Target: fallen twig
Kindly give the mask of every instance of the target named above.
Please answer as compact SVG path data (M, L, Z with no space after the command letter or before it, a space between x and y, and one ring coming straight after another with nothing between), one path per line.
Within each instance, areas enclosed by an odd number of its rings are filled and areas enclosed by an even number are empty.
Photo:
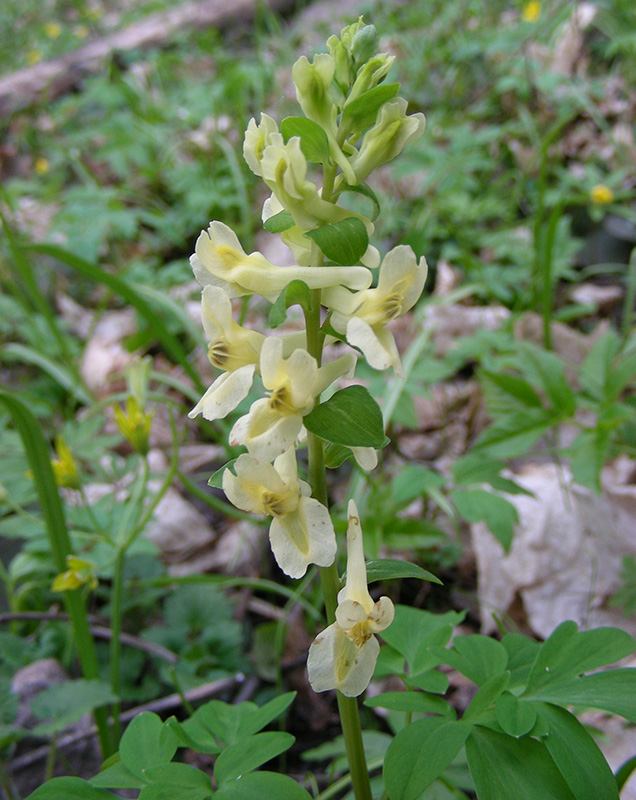
M122 30L116 31L58 58L30 66L0 78L0 115L6 115L28 107L43 95L50 100L62 94L77 84L86 74L97 72L113 52L149 47L165 42L178 30L189 27L223 26L252 19L257 5L256 0L234 0L230 5L224 0L197 0L166 11L150 15L144 19ZM281 11L294 6L294 0L268 0L269 7L275 11Z

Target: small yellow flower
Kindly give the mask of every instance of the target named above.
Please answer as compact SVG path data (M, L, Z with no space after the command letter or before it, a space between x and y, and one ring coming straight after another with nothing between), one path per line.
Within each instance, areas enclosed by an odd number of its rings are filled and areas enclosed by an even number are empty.
M61 436L57 436L55 444L55 448L57 457L51 461L51 464L57 485L63 488L78 490L81 486L81 481L78 469L72 451Z
M522 21L531 23L535 22L539 19L542 9L540 0L530 0L524 4L521 15Z
M89 34L89 29L85 24L80 24L73 27L73 35L77 38L82 39L86 38Z
M612 203L614 199L614 193L609 187L604 184L596 184L590 191L590 198L595 205L606 205Z
M36 173L40 175L44 175L48 173L50 166L49 161L43 157L38 157L34 163L34 168Z
M69 568L66 572L58 574L52 583L52 591L59 592L67 591L76 589L83 585L88 584L90 588L94 590L98 584L97 578L95 574L95 566L93 563L77 557L69 555L66 560Z
M149 449L149 438L152 425L153 413L145 412L136 398L131 395L127 397L125 410L118 406L113 407L115 421L120 431L135 450L142 455L147 454Z
M59 37L62 31L61 27L58 23L54 22L50 22L45 25L44 29L45 35L49 38L54 39Z
M41 61L43 56L42 52L39 49L35 48L30 50L27 54L26 58L28 65L34 65Z

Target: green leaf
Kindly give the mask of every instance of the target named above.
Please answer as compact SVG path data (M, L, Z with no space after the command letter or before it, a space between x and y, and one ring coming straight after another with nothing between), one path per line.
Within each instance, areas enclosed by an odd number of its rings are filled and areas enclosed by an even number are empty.
M543 702L540 706L540 713L549 724L549 735L543 740L555 763L574 794L577 800L619 800L619 794L616 780L605 758L591 736L573 714L559 707Z
M525 406L535 408L542 408L542 403L538 395L529 383L525 380L515 375L508 373L496 373L482 369L479 374L492 383L503 392L518 401Z
M508 686L510 678L510 673L506 671L495 675L487 680L480 688L473 698L463 715L463 721L477 722L483 713L487 712Z
M79 778L71 777L58 777L47 781L26 798L26 800L111 800L117 796L103 789L94 787L89 783Z
M392 800L418 800L427 787L445 770L460 751L471 731L471 726L461 721L447 721L435 719L426 719L413 723L400 731L388 749L385 758L383 771L386 789Z
M121 762L119 753L115 753L116 760L111 763L112 758L108 760L108 766L106 766L95 776L90 781L93 786L108 788L120 788L141 789L146 785L145 782L136 776Z
M120 744L120 753L123 764L136 776L145 781L145 771L153 767L168 763L172 760L177 749L178 744L174 732L155 714L151 712L143 712L134 717L123 734Z
M540 687L555 683L564 677L574 677L591 670L617 661L633 652L636 648L636 643L632 637L624 631L616 628L604 627L580 632L575 622L567 621L558 626L548 639L542 645L531 671L528 682L527 693L533 692Z
M379 215L381 210L379 201L374 191L365 183L361 183L354 186L346 185L342 188L341 192L352 192L363 196L369 199L373 205L373 212L370 216L371 221L375 221Z
M311 311L311 291L305 282L300 280L292 280L280 294L270 309L269 320L270 327L276 328L285 322L287 316L286 312L289 307L293 305L300 305L305 312Z
M620 341L616 333L610 329L596 341L580 367L578 378L582 389L598 401L615 398L607 396L607 388L608 373L611 365L620 348Z
M598 709L621 716L636 724L636 668L608 670L568 680L564 679L541 687L524 696L528 699L543 700L560 706L577 705Z
M483 489L453 489L450 494L460 516L469 522L484 522L499 541L507 553L510 548L514 534L514 527L518 520L518 514L516 508L507 500L499 495Z
M583 430L572 443L568 449L573 477L576 482L600 495L601 489L600 473L608 458L611 440L611 430L598 428Z
M359 219L352 216L338 222L326 225L307 232L305 235L316 243L326 257L333 262L339 265L349 266L358 264L368 247L368 235L364 223Z
M489 484L497 490L511 494L524 494L528 496L533 496L532 492L509 479L501 477L500 473L504 466L502 462L494 459L490 459L482 453L469 452L455 461L451 467L451 472L456 483L467 487L473 484Z
M438 645L446 645L451 637L454 629L463 619L466 613L447 612L443 614L436 614L398 604L395 608L395 618L391 625L381 635L386 643L399 652L408 663L410 676L414 676L437 665L440 659L430 653L429 648Z
M495 712L497 721L507 735L515 737L523 736L531 731L535 724L537 718L537 714L533 704L519 700L515 695L506 690L497 700L495 707Z
M217 759L214 768L214 777L219 787L235 782L240 776L252 771L289 749L295 741L295 737L285 732L264 732L242 739L235 744L223 750Z
M139 796L139 800L174 800L174 798L187 796L188 800L201 800L212 797L212 785L209 776L200 770L188 764L180 763L166 763L146 769L144 777L151 784L144 788Z
M481 726L475 726L465 743L469 768L475 784L477 796L480 800L562 800L576 800L557 768L544 745L528 737L516 739Z
M220 788L214 795L214 800L264 800L264 798L274 798L278 800L312 800L311 795L290 777L272 772L260 771L246 774L228 786Z
M275 234L281 233L292 228L295 224L294 219L291 213L285 210L283 210L263 221L263 227L269 232Z
M514 458L525 454L545 432L558 423L561 416L548 409L535 409L529 408L523 411L514 412L503 417L496 419L478 438L471 451L474 452L488 449L490 456L498 458Z
M361 131L369 127L375 123L380 107L397 95L400 87L399 83L379 85L363 93L344 108L341 120L341 128L348 132Z
M438 662L450 665L479 686L485 683L494 676L499 675L507 668L508 654L501 643L489 637L477 634L467 636L457 636L453 641L453 647L449 649L438 647L432 647L430 652L437 657Z
M238 728L238 734L241 736L248 736L258 732L267 725L286 711L293 701L296 696L296 692L292 691L279 696L259 707L255 706L252 712L249 716L245 716L241 721Z
M292 116L282 120L280 130L286 143L294 136L299 136L301 149L308 162L323 163L329 162L330 156L329 141L326 132L318 123L303 117Z
M58 363L42 353L20 343L7 343L2 346L2 358L16 359L22 362L32 364L39 367L58 383L62 387L72 394L79 403L89 405L94 401L89 392L83 384L75 368L71 366Z
M449 703L441 697L414 691L387 692L365 699L364 705L374 708L378 707L390 710L411 713L433 714L446 717L455 713Z
M402 507L434 489L439 489L445 484L445 479L437 472L417 464L410 464L403 468L391 483L391 499L398 507Z
M345 446L333 443L334 442L327 442L325 448L325 466L329 469L337 469L340 465L353 456L351 449Z
M559 411L563 417L573 416L576 410L576 402L574 394L566 379L563 362L556 354L546 351L541 348L523 341L517 345L522 364L530 375L533 375L543 388L554 409Z
M219 489L222 489L223 474L229 467L230 469L238 458L234 458L227 462L221 467L212 474L208 481L208 486Z
M428 581L442 585L441 581L428 571L410 562L396 559L378 559L367 562L367 577L368 583L397 579L414 578Z
M312 433L328 441L351 447L358 446L380 448L386 445L381 409L365 387L356 385L347 387L337 392L327 401L316 406L303 420L305 427Z
M510 688L523 687L527 684L528 676L535 661L541 645L534 640L521 634L507 634L502 638L501 643L508 654L508 659L507 668L511 673Z
M117 700L107 683L97 680L80 680L67 681L61 684L51 686L39 693L31 702L31 709L36 716L41 719L53 718L51 722L46 722L35 727L33 731L35 735L45 736L62 730L88 713L99 707Z

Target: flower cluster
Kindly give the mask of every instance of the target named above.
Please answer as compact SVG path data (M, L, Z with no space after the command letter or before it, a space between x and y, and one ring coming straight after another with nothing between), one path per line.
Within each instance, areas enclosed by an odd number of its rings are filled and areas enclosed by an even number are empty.
M302 578L310 564L331 568L337 553L336 535L327 507L312 495L311 487L299 478L296 451L307 435L305 421L320 403L321 395L343 377L351 378L360 352L373 368L403 374L395 340L386 325L412 308L422 292L427 272L426 261L406 246L396 246L383 258L368 240L375 230L372 219L339 203L344 192L353 188L376 202L372 190L362 183L373 170L393 159L425 130L423 114L407 114L407 102L397 96L398 84L383 84L394 58L378 51L376 30L360 20L327 41L328 52L297 60L292 73L303 117L290 117L279 125L266 113L248 123L243 150L248 167L264 181L271 193L262 209L265 229L279 233L297 262L292 266L275 265L259 252L246 253L235 233L221 221L213 221L199 237L190 263L202 290L202 315L210 363L221 372L189 415L214 421L226 417L249 395L257 374L265 391L232 426L229 444L248 450L223 472L222 486L230 502L242 510L272 517L269 538L278 566L291 578ZM371 678L380 645L373 635L387 627L394 613L388 597L374 603L367 590L362 538L356 506L349 506L347 586L340 593L336 621L317 638L309 654L309 676L316 691L336 688L350 696L362 693ZM303 289L296 299L306 313L307 332L271 336L244 327L234 320L232 300L256 295L287 309L291 285ZM363 469L373 468L378 460L374 449L353 439L345 444ZM346 342L357 351L321 361L324 342ZM322 174L322 186L313 179L315 164ZM315 329L310 343L309 314ZM376 282L372 270L379 268Z

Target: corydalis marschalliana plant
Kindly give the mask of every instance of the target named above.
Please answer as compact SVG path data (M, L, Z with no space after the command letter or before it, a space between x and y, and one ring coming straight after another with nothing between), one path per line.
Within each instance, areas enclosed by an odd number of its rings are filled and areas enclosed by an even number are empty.
M366 390L337 392L329 402L321 403L321 395L342 377L351 378L360 354L373 368L403 374L399 353L387 324L412 308L422 292L427 272L427 263L406 246L396 246L383 258L368 240L374 231L373 217L352 211L340 202L346 193L362 195L377 215L380 204L365 179L423 133L426 121L421 113L407 115L407 102L397 96L399 85L384 82L395 57L377 51L376 30L360 20L327 41L328 52L296 61L292 74L303 115L277 122L266 114L249 122L244 141L245 161L272 191L263 208L264 227L280 235L295 257L295 266L277 266L259 252L246 253L233 230L216 220L199 237L190 263L202 288L202 313L210 362L222 372L189 415L213 420L225 417L246 398L258 373L266 391L234 425L229 441L248 450L223 472L222 486L229 500L240 509L272 517L269 538L277 565L292 578L301 578L312 563L321 567L329 625L316 639L309 654L309 680L316 691L338 689L344 696L355 697L367 689L380 649L374 634L383 631L393 619L393 605L387 596L374 603L367 588L362 532L355 504L349 507L347 583L339 593L334 561L338 545L328 510L325 483L325 448L338 446L341 458L351 456L366 470L377 465L376 450L385 444L380 411ZM303 307L306 331L281 336L245 329L233 318L232 299L257 295L272 303L270 322L277 328L292 303ZM309 484L298 477L297 448L308 445ZM323 360L323 350L336 344L340 354L344 341L357 351ZM375 286L371 270L380 267Z

